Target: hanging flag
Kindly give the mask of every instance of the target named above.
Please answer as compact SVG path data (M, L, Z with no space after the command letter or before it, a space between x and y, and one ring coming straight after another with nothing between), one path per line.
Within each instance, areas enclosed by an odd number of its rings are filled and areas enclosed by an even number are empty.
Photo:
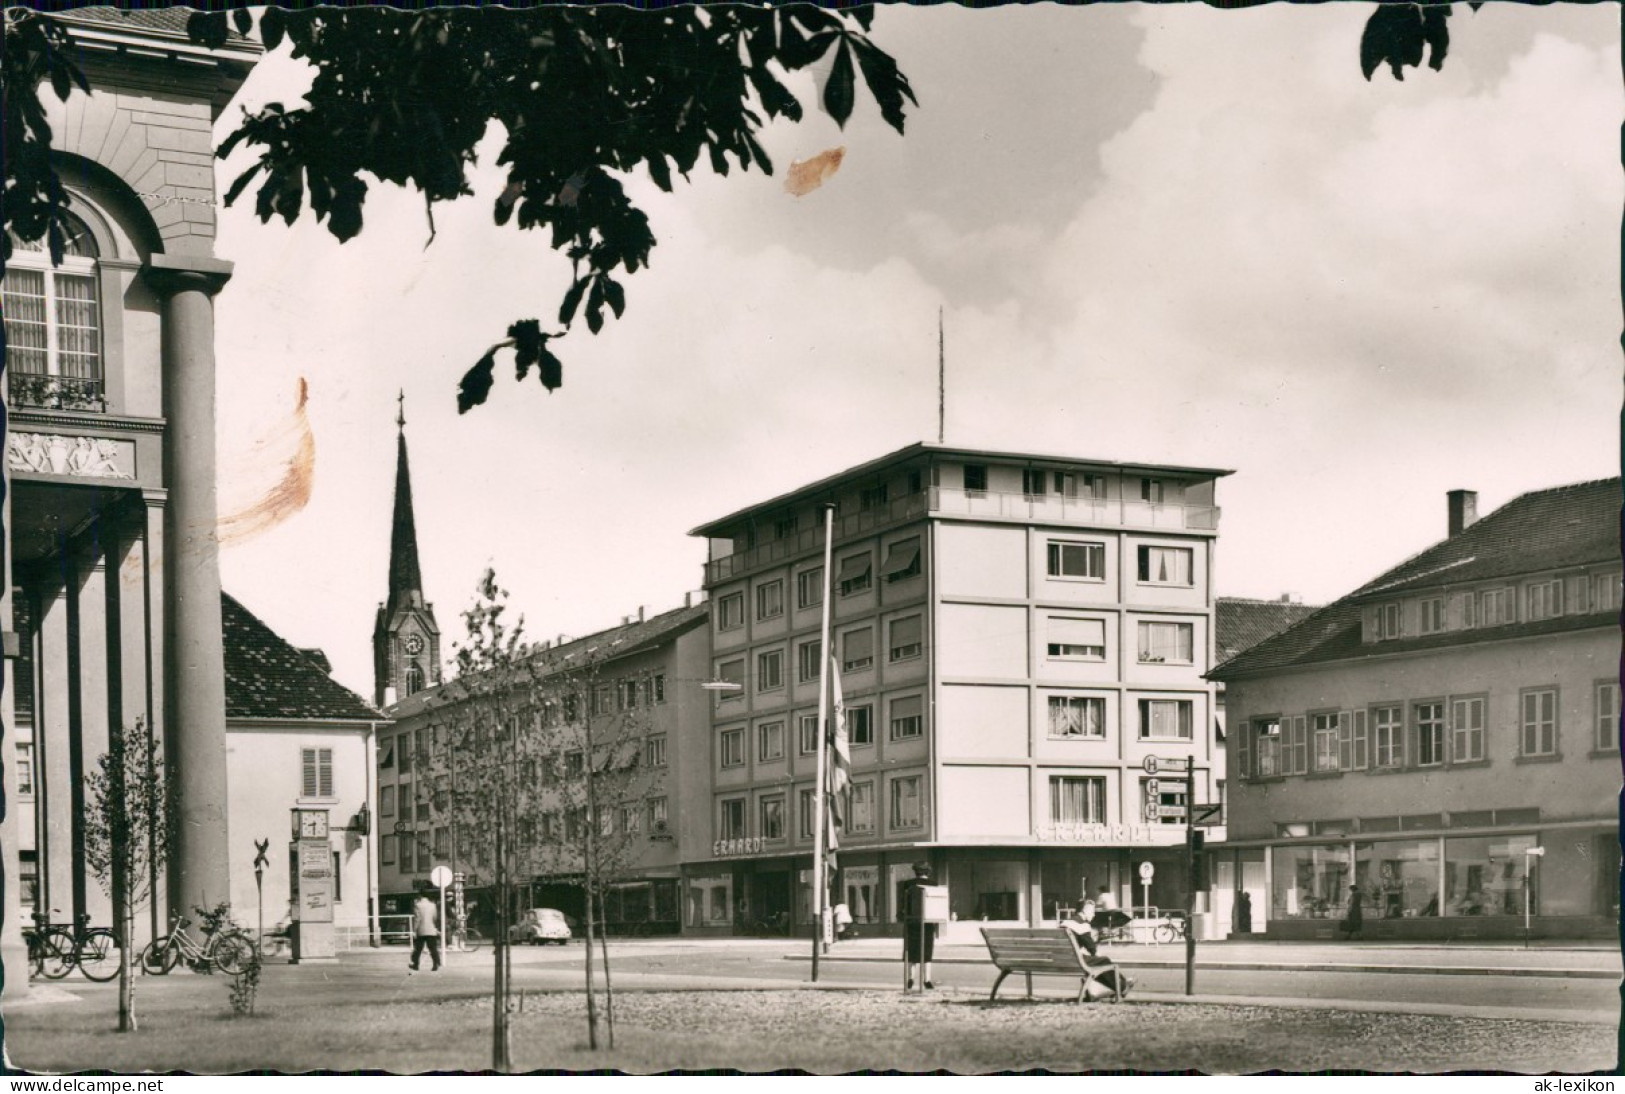
M830 811L837 826L844 826L843 799L850 782L851 755L849 739L841 690L839 666L832 654L830 668L832 700L829 740L831 748L828 785L830 797Z

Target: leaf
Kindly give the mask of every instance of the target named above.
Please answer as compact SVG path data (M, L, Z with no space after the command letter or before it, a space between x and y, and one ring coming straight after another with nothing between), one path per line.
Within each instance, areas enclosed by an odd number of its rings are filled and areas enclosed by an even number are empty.
M72 90L72 81L67 71L62 66L53 66L50 74L52 89L58 99L66 102Z
M1388 63L1396 79L1403 80L1403 67L1407 65L1414 67L1421 63L1424 46L1421 9L1413 4L1383 3L1375 10L1369 19L1362 35L1360 50L1361 69L1368 82L1379 66Z
M855 98L855 78L851 53L844 37L837 48L835 60L824 90L823 103L827 112L843 128L853 109Z
M546 389L551 392L562 386L562 363L544 345L540 351L540 366L538 372L539 378Z
M188 19L187 32L192 41L212 49L222 48L226 43L229 34L228 17L226 11L218 12L193 12Z
M561 304L559 314L559 323L569 325L573 320L579 308L590 278L583 277L575 280L566 294Z
M1449 48L1449 27L1446 21L1451 13L1449 7L1429 7L1423 11L1422 24L1422 35L1430 50L1428 63L1430 68L1437 72L1441 69Z
M881 111L883 119L900 134L904 131L905 121L903 99L918 105L908 80L899 70L895 60L865 39L854 37L852 41L865 82Z
M523 381L531 366L539 361L541 354L544 350L548 335L541 333L538 319L519 320L508 328L508 335L514 345L515 352L516 380Z
M252 16L248 9L240 7L231 11L232 21L239 34L246 37L252 29Z
M625 304L624 287L611 279L606 275L601 275L600 280L604 287L604 298L618 319L623 315Z
M261 17L260 26L260 32L264 46L267 51L275 50L283 38L285 14L282 9L274 6L266 7Z
M648 170L651 178L664 192L672 192L672 181L663 153L655 152L648 157L647 162Z
M260 172L264 166L263 161L252 165L246 169L236 178L228 189L224 198L224 205L230 207L246 187Z
M494 352L489 351L470 369L466 372L459 384L457 395L458 413L462 414L486 401L493 382L494 360Z
M361 232L363 224L362 206L367 187L364 181L352 176L335 182L328 222L329 231L341 242L347 241Z
M602 309L604 301L604 293L601 275L595 275L587 300L586 311L586 316L589 328L596 335L601 330L603 323Z

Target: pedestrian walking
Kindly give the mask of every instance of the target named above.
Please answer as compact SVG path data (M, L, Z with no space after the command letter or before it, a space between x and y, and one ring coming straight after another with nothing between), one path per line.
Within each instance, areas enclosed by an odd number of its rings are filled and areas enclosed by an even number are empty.
M1360 933L1363 928L1363 912L1362 895L1357 886L1350 886L1348 907L1345 915L1339 924L1339 928L1344 934L1346 940L1353 940L1354 936Z
M432 961L432 971L439 971L441 967L441 942L438 909L426 893L420 893L413 906L413 947L410 960L410 969L418 971L423 950L427 948Z

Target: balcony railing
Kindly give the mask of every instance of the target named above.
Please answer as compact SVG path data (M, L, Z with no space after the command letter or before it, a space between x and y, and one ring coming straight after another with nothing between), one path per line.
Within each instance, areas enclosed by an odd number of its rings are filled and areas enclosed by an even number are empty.
M101 413L106 411L104 383L101 379L66 377L13 371L8 374L8 396L11 405L64 410L81 410Z
M1176 530L1216 531L1221 510L1215 506L1146 503L1141 501L1101 499L932 487L921 493L908 495L891 502L836 518L834 532L837 542L859 535L871 533L930 515L999 517L1041 523L1105 525ZM706 584L727 580L746 572L812 551L823 543L823 529L820 525L706 563Z

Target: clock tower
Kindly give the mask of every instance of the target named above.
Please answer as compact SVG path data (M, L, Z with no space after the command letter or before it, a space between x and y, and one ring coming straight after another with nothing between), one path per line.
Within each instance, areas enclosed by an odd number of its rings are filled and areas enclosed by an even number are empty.
M417 547L406 442L404 436L404 392L399 396L397 466L393 506L387 599L378 606L373 638L375 666L375 705L381 708L440 682L440 634L431 605L424 600Z

